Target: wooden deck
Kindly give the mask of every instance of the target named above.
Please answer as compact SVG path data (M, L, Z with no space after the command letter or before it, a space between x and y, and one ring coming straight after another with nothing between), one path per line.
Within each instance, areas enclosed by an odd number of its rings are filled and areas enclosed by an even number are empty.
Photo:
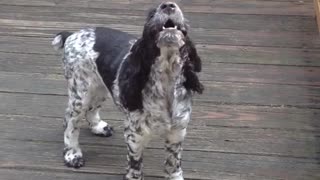
M181 0L181 5L192 27L191 35L197 43L199 52L203 60L204 68L201 78L206 87L205 93L195 98L193 118L190 126L183 156L183 165L188 180L320 180L320 41L315 20L312 0ZM85 123L80 138L86 161L86 167L76 170L64 167L62 159L63 140L62 118L66 104L66 85L63 77L60 57L51 46L51 41L54 34L62 30L75 30L87 26L106 26L126 31L137 35L141 33L147 9L161 2L149 0L0 0L0 154L0 180L51 180L55 179L68 180L119 180L124 172L126 151L122 133L122 123L123 115L110 103L105 109L102 117L110 122L115 128L117 134L110 138L101 138L91 135ZM145 153L146 180L163 179L162 166L164 154L161 140L154 140Z

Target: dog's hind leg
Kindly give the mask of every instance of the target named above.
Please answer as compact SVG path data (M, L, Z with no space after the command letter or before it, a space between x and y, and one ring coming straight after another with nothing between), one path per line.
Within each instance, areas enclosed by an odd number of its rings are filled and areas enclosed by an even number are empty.
M79 168L84 165L84 161L82 153L79 145L80 123L84 116L86 111L87 106L86 102L88 101L86 94L88 88L83 85L84 82L80 85L77 78L73 77L73 78L68 79L68 88L69 100L65 115L65 120L64 125L65 123L64 142L65 146L64 151L64 161L66 166L70 167Z
M101 119L99 114L100 108L101 110L101 105L93 105L91 108L90 106L86 114L86 118L91 128L92 133L98 136L107 137L108 137L112 136L113 132L113 128L106 122L102 120Z

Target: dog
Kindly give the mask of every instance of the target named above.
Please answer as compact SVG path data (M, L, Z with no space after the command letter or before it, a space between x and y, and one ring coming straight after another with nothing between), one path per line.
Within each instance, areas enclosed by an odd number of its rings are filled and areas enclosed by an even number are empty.
M143 150L153 135L164 135L166 155L165 166L166 178L172 180L184 180L181 165L182 144L185 138L187 126L190 120L192 108L192 98L195 93L201 94L204 88L197 75L201 70L201 61L194 44L188 34L189 26L179 6L172 2L165 2L149 11L141 38L139 38L115 29L100 27L83 29L73 33L65 31L58 33L52 42L55 49L63 51L63 65L68 87L68 93L69 99L65 114L64 123L65 127L64 138L64 161L66 166L78 168L85 164L78 140L80 131L79 122L85 118L89 123L92 132L96 135L107 137L113 135L113 128L99 117L100 108L109 95L118 107L126 116L124 132L124 136L128 151L127 157L128 161L127 172L123 178L127 180L143 180L142 159Z

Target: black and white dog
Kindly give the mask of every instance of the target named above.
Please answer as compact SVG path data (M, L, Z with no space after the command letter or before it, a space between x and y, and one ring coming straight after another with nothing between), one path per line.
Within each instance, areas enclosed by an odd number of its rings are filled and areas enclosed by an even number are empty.
M107 137L112 135L113 129L104 121L100 120L99 111L107 96L111 95L115 103L126 115L124 134L128 152L128 168L124 179L131 180L143 180L142 165L142 152L152 135L161 133L165 135L165 149L167 153L165 164L165 171L169 180L183 180L181 161L182 143L186 134L186 129L190 119L193 92L202 93L203 87L198 78L196 73L201 71L201 62L194 45L188 35L188 26L181 10L177 4L170 2L165 2L149 12L143 31L142 37L137 39L133 36L121 31L101 27L84 29L74 33L64 32L57 34L52 43L55 48L64 50L63 57L65 76L68 82L68 90L69 100L65 115L64 150L64 160L67 166L78 168L84 165L83 157L78 140L80 131L79 126L79 121L86 117L94 134Z

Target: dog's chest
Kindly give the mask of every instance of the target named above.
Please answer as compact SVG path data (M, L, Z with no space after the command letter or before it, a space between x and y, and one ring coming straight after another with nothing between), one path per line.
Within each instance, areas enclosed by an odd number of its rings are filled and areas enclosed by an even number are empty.
M161 121L165 121L171 119L172 114L174 110L175 103L179 98L180 94L179 93L181 88L185 88L182 85L184 78L182 74L182 63L179 54L175 54L169 57L167 56L161 56L157 58L151 69L149 80L145 87L143 91L143 103L144 109L153 119Z

